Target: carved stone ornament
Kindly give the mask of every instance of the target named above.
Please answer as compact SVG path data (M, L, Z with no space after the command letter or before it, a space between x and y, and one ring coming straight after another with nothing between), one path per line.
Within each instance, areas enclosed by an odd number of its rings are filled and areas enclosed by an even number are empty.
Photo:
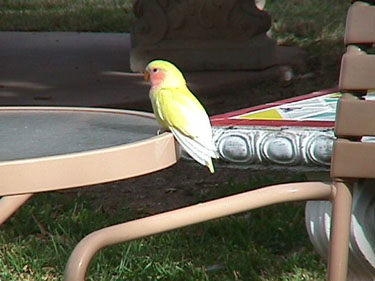
M174 0L137 0L134 5L134 12L137 20L133 27L132 42L134 47L143 46L152 46L164 40L202 40L210 42L212 40L243 42L256 35L267 32L271 25L271 20L267 13L257 9L253 1L243 0L182 0L178 1Z
M134 3L134 13L136 18L132 26L131 39L132 47L130 56L131 70L136 71L143 71L146 64L153 59L165 59L173 62L185 71L247 69L263 69L270 66L286 63L289 52L279 46L265 34L271 28L271 18L267 13L257 8L265 5L264 1L242 0L138 0Z
M335 140L333 129L300 127L293 128L275 127L213 127L213 138L220 155L220 160L216 165L231 168L242 168L258 170L293 170L301 172L328 172L330 165L333 141ZM184 152L183 157L189 158Z

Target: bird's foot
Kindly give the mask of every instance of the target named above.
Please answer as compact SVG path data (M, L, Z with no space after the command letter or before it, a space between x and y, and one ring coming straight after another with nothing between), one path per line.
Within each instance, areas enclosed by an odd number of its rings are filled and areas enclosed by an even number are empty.
M162 128L157 130L157 135L159 135L164 134L162 133L169 131L166 129Z

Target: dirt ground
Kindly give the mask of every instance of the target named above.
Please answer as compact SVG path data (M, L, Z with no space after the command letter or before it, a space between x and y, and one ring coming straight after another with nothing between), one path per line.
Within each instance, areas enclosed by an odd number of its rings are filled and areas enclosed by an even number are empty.
M71 191L75 194L81 196L86 196L95 202L94 206L101 206L107 212L114 212L119 208L124 208L129 210L131 214L137 217L141 217L158 213L202 202L222 196L236 193L243 189L249 182L254 183L261 182L263 177L267 179L262 181L270 185L273 182L286 182L291 179L296 179L296 175L291 173L269 173L262 171L255 171L243 169L230 169L223 167L217 168L216 173L211 175L207 169L189 161L184 160L171 167L164 170L140 177L95 186Z
M153 214L174 209L196 203L201 199L206 197L209 193L214 193L220 185L235 177L246 183L249 176L249 172L242 170L237 171L225 169L218 169L214 175L210 174L207 168L185 161L181 161L175 165L162 171L131 179L104 184L84 189L81 192L85 193L94 198L97 204L110 211L120 207L129 208L131 212L141 216Z

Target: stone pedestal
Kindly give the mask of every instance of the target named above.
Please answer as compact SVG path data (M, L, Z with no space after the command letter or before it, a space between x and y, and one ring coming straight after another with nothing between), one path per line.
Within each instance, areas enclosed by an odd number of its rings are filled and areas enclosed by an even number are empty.
M171 61L176 64L184 71L221 70L261 70L272 66L290 64L299 65L302 59L301 52L294 49L277 46L274 40L265 35L271 26L271 18L266 12L257 8L264 6L264 0L257 6L253 0L137 0L134 5L134 12L136 17L131 34L131 41L132 45L130 57L130 64L133 71L142 71L147 63L154 59L163 59Z

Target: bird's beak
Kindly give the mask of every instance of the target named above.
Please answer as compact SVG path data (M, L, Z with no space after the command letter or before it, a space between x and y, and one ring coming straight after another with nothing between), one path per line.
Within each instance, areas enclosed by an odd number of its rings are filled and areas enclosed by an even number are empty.
M149 80L150 82L150 75L148 71L146 70L145 69L144 76L144 80L148 82Z

